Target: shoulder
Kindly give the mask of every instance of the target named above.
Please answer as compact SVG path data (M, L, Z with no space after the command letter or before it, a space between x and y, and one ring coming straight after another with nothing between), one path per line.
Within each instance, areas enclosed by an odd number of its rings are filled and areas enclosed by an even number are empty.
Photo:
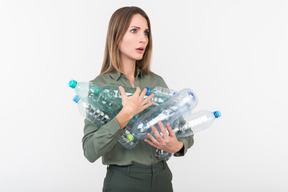
M92 80L90 81L96 85L101 87L102 86L106 84L110 84L112 83L112 79L110 75L110 73L105 73L107 74L102 74L98 76Z
M143 77L144 80L147 80L153 84L150 86L154 87L159 86L163 87L167 87L167 85L163 78L159 75L153 72L148 73L150 74L145 74Z
M146 74L145 73L144 78L149 78L157 80L163 80L164 82L164 79L159 75L153 72L148 73L150 74Z

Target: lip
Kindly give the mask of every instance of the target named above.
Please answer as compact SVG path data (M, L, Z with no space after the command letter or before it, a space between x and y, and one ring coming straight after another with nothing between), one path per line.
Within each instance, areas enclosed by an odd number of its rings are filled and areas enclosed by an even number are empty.
M139 53L144 53L145 49L144 47L139 47L135 49L137 50L136 51Z

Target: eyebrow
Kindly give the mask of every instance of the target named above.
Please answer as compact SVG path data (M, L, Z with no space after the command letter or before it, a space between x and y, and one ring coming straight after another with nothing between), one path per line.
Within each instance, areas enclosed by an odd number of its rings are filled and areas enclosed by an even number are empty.
M130 26L130 28L135 28L140 29L140 27L136 26ZM149 28L145 29L149 31Z

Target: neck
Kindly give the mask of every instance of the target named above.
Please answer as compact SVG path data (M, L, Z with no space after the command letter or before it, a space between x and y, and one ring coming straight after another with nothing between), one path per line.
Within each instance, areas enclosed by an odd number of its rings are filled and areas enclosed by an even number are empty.
M134 89L134 87L135 71L136 61L129 60L125 62L122 61L122 65L120 69L123 74L125 74L126 78L128 79L131 84L131 85Z
M129 79L134 79L135 70L136 62L137 61L130 60L126 61L128 60L124 61L122 59L122 64L121 69L120 69L123 74L125 74L125 76Z

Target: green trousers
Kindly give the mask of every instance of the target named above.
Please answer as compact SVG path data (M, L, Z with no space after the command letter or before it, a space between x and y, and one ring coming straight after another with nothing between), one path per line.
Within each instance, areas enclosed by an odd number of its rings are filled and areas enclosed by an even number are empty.
M172 174L170 170L165 161L162 161L154 165L149 166L137 164L133 164L128 166L109 165L106 176L104 180L103 192L173 192L172 183Z

